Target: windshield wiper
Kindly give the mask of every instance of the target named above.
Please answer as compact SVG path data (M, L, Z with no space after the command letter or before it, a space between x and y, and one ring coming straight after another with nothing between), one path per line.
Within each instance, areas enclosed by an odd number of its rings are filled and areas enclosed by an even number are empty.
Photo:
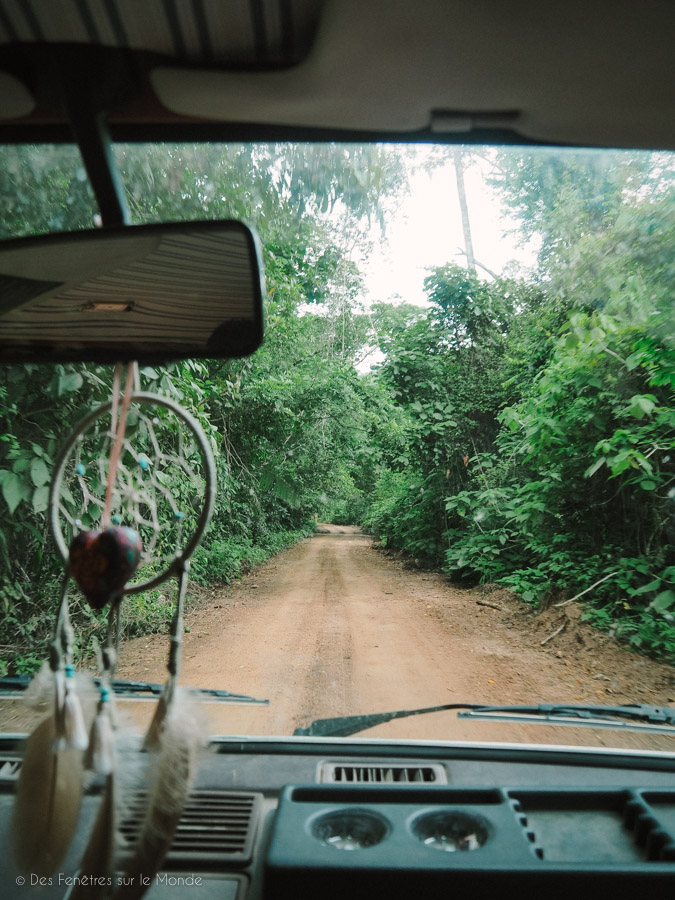
M330 718L316 720L305 728L299 727L293 732L294 736L335 736L340 737L347 736L390 721L394 719L430 713L440 711L477 709L482 707L470 704L451 704L410 710L402 710L389 712Z
M112 682L113 692L124 699L150 700L158 698L163 688L163 684L137 681L116 680ZM269 699L260 699L223 690L203 689L190 689L197 694L207 700L219 702L264 705L269 705ZM0 696L11 698L21 696L31 682L31 676L25 675L0 677ZM96 677L93 682L98 686L101 682Z
M125 698L150 699L160 696L164 685L156 683L114 680L112 684L115 694ZM265 705L269 705L270 700L254 698L247 695L239 694L220 689L189 688L190 691L207 700L220 702ZM100 679L94 679L97 686Z
M476 704L448 704L410 710L321 719L316 720L306 728L296 728L294 736L344 737L396 719L442 711L459 710L457 718L494 719L504 721L597 727L624 728L628 730L646 731L675 734L675 709L670 707L655 707L642 704L609 706L557 704L542 704L530 706L488 706Z
M631 704L610 706L565 704L540 704L533 706L494 706L476 707L458 713L458 718L469 718L486 720L511 721L530 723L608 728L675 734L675 708L650 706L645 704Z

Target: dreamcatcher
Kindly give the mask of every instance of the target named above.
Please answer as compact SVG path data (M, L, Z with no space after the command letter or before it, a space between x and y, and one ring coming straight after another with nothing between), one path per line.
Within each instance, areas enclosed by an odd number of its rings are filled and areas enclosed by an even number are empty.
M113 682L116 666L124 597L146 591L175 576L178 594L172 623L167 678L143 746L157 755L143 828L118 897L140 896L144 891L140 875L151 876L158 871L171 842L193 779L199 736L177 683L180 668L184 604L190 559L210 519L215 487L215 466L207 438L196 420L173 400L139 391L137 365L128 365L124 387L122 365L116 367L111 401L90 412L73 430L58 457L50 489L49 512L52 534L66 568L49 660L29 689L29 699L50 711L28 740L17 791L14 821L15 855L20 868L43 875L51 874L65 856L76 828L87 770L103 778L104 788L97 818L79 870L103 889L73 889L69 898L102 896L108 891L113 868L116 798ZM91 726L87 729L73 664L74 636L69 614L71 580L75 581L89 603L97 611L109 606L106 640L99 653L98 696Z

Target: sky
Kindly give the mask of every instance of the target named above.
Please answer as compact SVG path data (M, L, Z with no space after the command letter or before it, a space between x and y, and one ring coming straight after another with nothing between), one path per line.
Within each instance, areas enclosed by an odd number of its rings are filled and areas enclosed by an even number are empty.
M465 265L464 243L454 167L450 163L430 173L418 172L411 177L411 193L404 200L395 218L389 222L384 238L376 237L376 249L361 266L366 281L366 304L379 301L425 304L423 281L426 267L450 264ZM502 274L509 263L514 261L525 267L533 267L535 260L535 249L518 247L516 237L504 233L516 227L514 222L503 217L503 210L498 197L485 182L488 163L479 163L465 172L465 185L475 259L497 274ZM489 278L487 274L479 268L478 276Z

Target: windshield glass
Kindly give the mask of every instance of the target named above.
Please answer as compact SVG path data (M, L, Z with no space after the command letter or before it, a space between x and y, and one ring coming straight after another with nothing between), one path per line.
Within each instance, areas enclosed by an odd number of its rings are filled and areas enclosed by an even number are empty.
M139 388L166 396L198 419L214 454L217 483L212 522L192 560L183 635L183 683L269 699L269 705L215 703L208 706L211 733L287 735L319 718L452 704L675 704L675 358L672 291L675 275L675 156L664 153L469 146L321 144L117 145L115 154L134 223L235 218L254 226L261 239L267 291L265 345L251 358L227 361L188 361L161 368L141 364ZM46 657L63 573L47 524L50 485L59 449L81 416L111 395L113 367L90 365L4 366L0 395L4 426L0 441L0 624L0 674L32 674ZM0 147L2 238L100 225L82 161L74 147ZM674 749L670 736L542 725L466 721L443 711L377 725L362 736ZM170 582L125 599L118 678L163 683L176 587ZM195 443L180 446L181 461L155 484L181 523L197 516ZM73 592L77 665L95 670L94 648L105 634L105 615ZM82 501L65 484L60 503L78 503L77 528L95 528L101 514L87 471L78 472ZM0 697L0 727L23 732L29 720L18 702ZM129 715L143 720L150 704L129 704ZM159 531L146 509L141 530ZM135 413L150 435L158 423Z

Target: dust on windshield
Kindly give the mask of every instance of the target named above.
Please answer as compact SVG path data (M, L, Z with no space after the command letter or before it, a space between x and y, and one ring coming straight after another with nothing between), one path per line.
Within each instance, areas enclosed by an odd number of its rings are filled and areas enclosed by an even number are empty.
M675 705L675 375L672 284L675 276L675 161L672 154L618 151L336 144L118 145L116 155L134 222L235 218L255 226L262 241L267 289L267 340L248 360L181 362L163 368L140 365L138 387L176 402L199 421L214 455L217 483L211 524L192 559L186 600L182 681L270 700L270 704L209 706L212 732L232 734L290 734L315 719L463 702L495 704L569 703ZM92 365L6 366L0 388L4 430L0 443L3 522L0 537L0 674L31 675L46 657L63 573L47 524L50 486L59 450L78 419L113 392L112 368ZM2 237L95 226L97 209L78 155L72 147L1 147ZM440 712L379 725L363 736L591 744L671 749L672 738L637 733L471 722ZM118 678L163 682L177 589L169 582L124 600ZM105 615L75 592L71 604L77 664L94 668L94 647L105 639ZM175 520L194 511L201 463L188 461L154 482ZM102 514L95 483L79 472L78 527L96 528ZM0 722L5 731L24 730L21 705L0 697ZM153 416L148 417L143 455L153 468ZM146 509L143 527L162 531Z

